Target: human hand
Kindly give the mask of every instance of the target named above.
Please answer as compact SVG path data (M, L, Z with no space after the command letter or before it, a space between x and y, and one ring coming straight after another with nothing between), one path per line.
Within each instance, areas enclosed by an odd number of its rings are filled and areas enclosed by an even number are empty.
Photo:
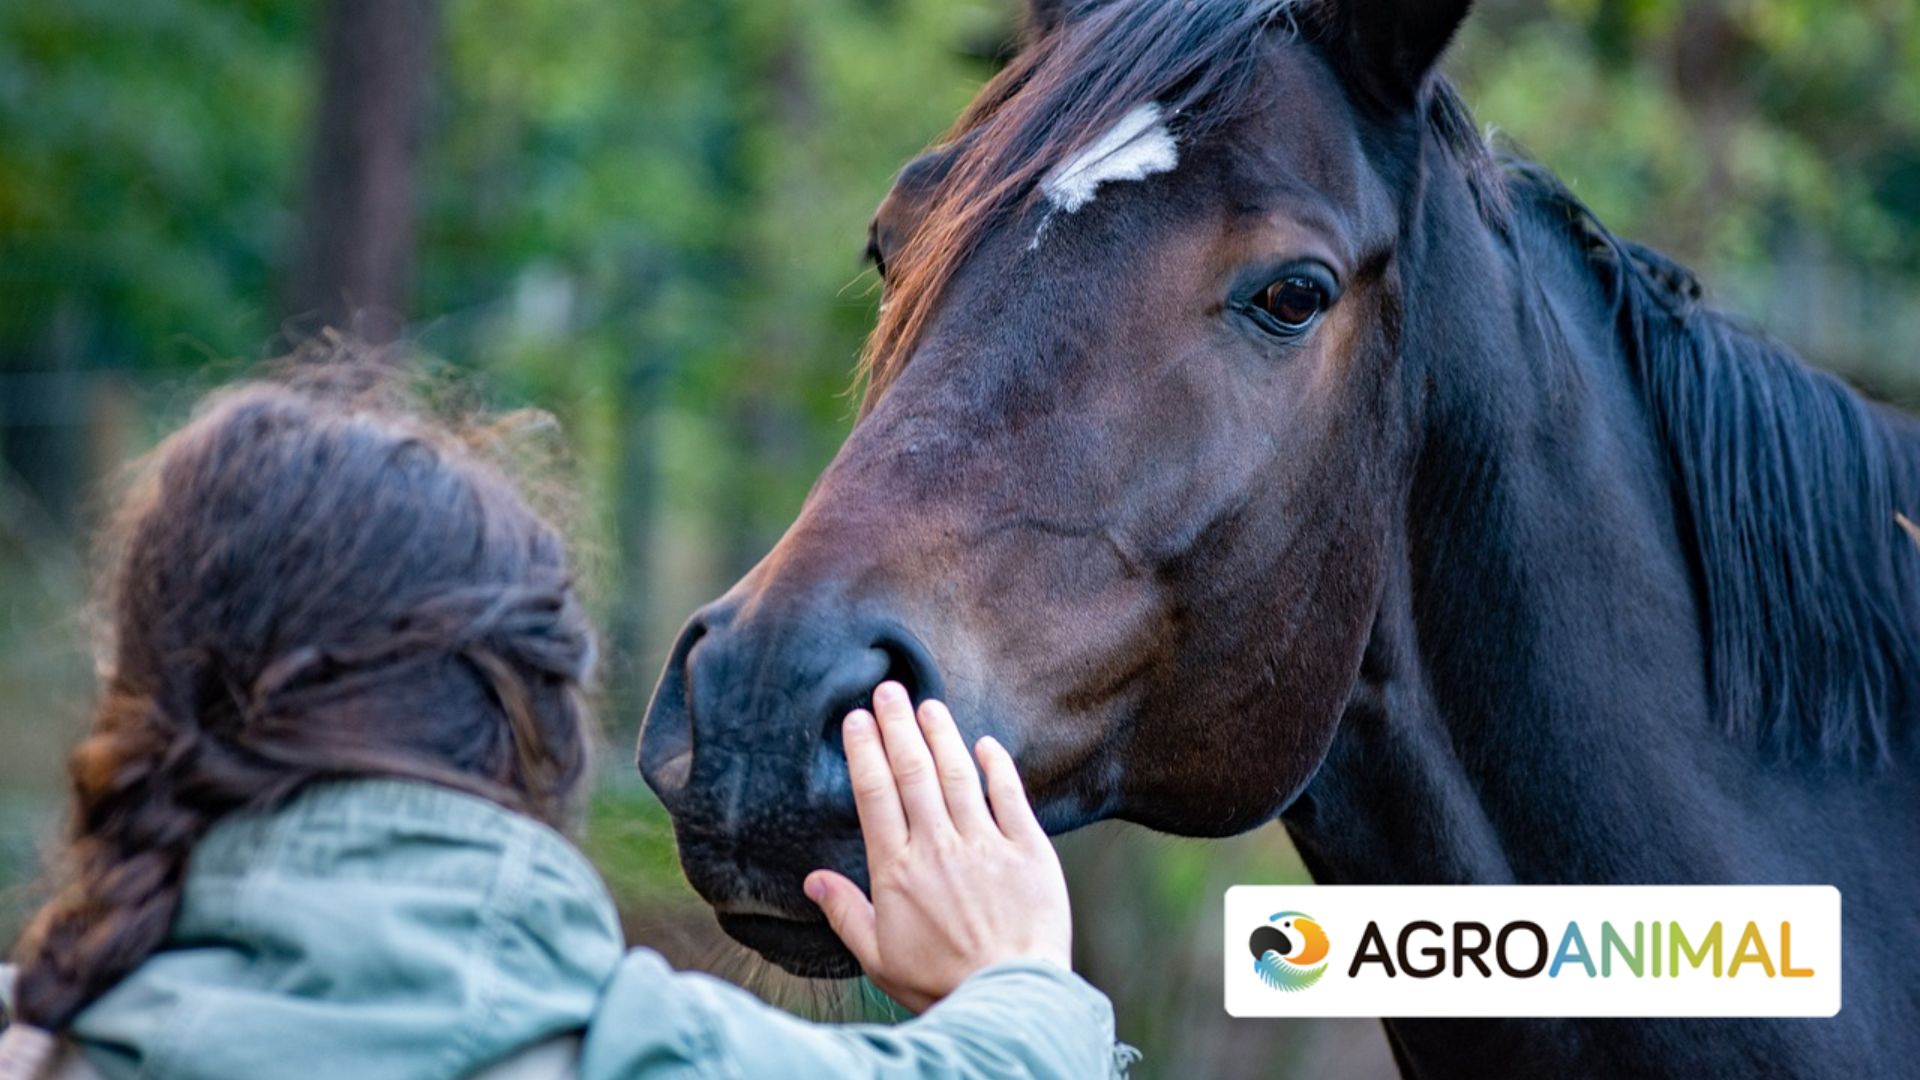
M916 713L903 686L887 681L874 691L875 715L856 709L843 723L843 739L867 853L872 899L842 873L817 869L803 886L877 987L916 1012L940 1000L974 972L1004 961L1033 957L1071 968L1071 924L1066 885L1056 853L1033 813L1010 755L995 739L984 738L975 746L988 794L947 708L936 700L924 702Z

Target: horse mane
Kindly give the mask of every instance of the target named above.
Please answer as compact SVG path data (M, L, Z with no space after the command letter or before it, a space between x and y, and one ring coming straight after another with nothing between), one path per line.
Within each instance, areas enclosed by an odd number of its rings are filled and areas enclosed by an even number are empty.
M1715 711L1726 729L1777 757L1862 763L1887 761L1901 724L1920 703L1920 556L1894 515L1920 509L1920 440L1836 377L1808 366L1783 345L1706 306L1694 274L1650 248L1616 237L1550 171L1512 158L1505 163L1511 197L1581 250L1608 302L1628 362L1643 392L1675 490L1679 524L1701 593Z

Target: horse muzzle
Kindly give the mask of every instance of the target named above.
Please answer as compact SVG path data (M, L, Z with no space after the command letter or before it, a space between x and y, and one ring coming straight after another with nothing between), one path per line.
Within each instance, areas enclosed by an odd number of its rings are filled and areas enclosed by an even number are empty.
M649 708L638 749L639 770L672 817L686 878L710 905L726 933L795 975L844 978L859 969L800 888L807 873L822 868L838 870L865 886L865 860L841 737L841 721L851 709L870 706L870 691L883 680L899 680L917 700L942 695L941 679L926 647L897 621L842 604L808 603L773 612L728 597L696 614L678 639Z

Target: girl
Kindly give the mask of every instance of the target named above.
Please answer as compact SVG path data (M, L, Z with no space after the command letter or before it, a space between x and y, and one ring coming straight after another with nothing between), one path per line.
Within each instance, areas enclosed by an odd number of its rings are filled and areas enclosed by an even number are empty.
M377 382L356 376L308 386L252 384L219 395L153 455L146 482L124 511L111 598L112 658L91 732L71 759L72 827L51 895L20 941L0 1077L39 1076L68 1042L85 1057L59 1068L111 1077L458 1077L489 1069L592 1079L697 1076L1103 1076L1114 1070L1110 1003L1071 972L1065 882L1005 751L985 739L977 749L992 806L949 715L933 702L916 712L890 683L844 728L875 889L871 901L847 878L821 870L805 886L876 983L925 1015L894 1027L809 1025L708 976L674 973L650 950L625 951L611 902L588 863L555 830L576 818L589 770L589 721L582 699L596 651L560 539L478 455L366 391ZM898 775L962 777L944 790L896 783Z

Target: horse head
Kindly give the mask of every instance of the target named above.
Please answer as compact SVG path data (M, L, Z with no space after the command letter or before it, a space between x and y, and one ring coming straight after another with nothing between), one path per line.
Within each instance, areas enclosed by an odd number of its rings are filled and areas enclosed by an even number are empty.
M1359 671L1382 586L1383 545L1405 477L1420 388L1400 360L1405 308L1397 256L1412 232L1438 84L1429 74L1467 3L1111 0L1034 6L1029 42L940 145L904 168L871 225L886 294L867 357L868 388L858 423L776 548L729 592L694 615L674 647L646 719L639 766L672 815L687 876L735 937L800 974L850 974L850 960L799 890L805 872L824 865L862 877L863 857L837 726L883 677L948 701L968 735L992 734L1015 752L1042 820L1055 832L1113 817L1184 835L1227 835L1269 821L1302 791L1326 752Z

